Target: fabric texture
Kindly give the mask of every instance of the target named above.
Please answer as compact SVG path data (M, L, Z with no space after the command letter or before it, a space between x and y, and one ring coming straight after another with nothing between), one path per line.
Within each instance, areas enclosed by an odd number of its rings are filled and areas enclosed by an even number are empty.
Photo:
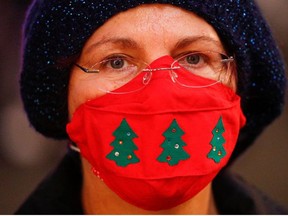
M94 31L113 15L139 5L149 3L172 4L196 13L203 18L215 28L229 53L234 54L236 58L239 84L238 93L242 99L242 106L247 120L247 124L241 133L234 157L246 149L262 130L268 124L279 115L283 107L286 78L285 77L282 59L269 29L253 0L235 0L231 1L223 0L130 0L124 1L120 0L106 1L82 0L65 0L61 1L41 0L35 0L28 13L24 27L23 38L23 59L20 83L21 89L21 94L28 117L35 129L46 136L60 139L67 138L65 127L68 118L67 109L67 92L69 73L72 64L79 55L84 44Z
M80 160L78 153L70 151L65 157L56 170L45 179L24 203L20 206L16 212L16 214L47 214L56 215L63 214L80 215L84 213L81 202L81 190L82 180ZM270 199L264 194L228 170L224 170L215 178L212 186L217 208L220 214L258 214L262 215L269 214L288 214L287 210Z

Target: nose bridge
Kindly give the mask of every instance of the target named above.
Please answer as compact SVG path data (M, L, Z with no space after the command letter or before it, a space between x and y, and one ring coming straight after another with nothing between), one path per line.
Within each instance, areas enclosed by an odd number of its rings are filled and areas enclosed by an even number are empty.
M151 71L164 70L167 68L168 69L170 69L172 64L173 64L174 60L171 56L167 55L166 55L159 57L152 62L151 62L149 66L151 70Z
M159 82L161 79L161 82L165 81L166 83L167 79L167 78L174 82L173 76L171 72L174 70L181 68L179 67L172 67L174 60L171 56L167 55L165 55L158 58L151 63L148 68L144 69L145 72L149 72L149 76L145 77L146 80L144 80L147 85L150 82Z

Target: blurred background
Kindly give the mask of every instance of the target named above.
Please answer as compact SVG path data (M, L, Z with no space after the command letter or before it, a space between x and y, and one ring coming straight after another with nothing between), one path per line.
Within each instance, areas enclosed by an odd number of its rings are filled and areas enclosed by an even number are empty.
M19 95L19 89L18 84L20 61L20 52L21 26L25 16L25 11L30 1L26 0L0 0L0 93L0 194L0 214L12 214L33 190L37 185L50 171L54 169L65 153L66 149L65 142L61 142L45 138L35 132L30 126L23 110ZM288 150L288 104L287 104L283 115L279 118L268 128L264 132L257 140L255 144L243 155L239 159L233 166L234 170L245 178L247 181L256 186L280 203L288 208L288 158L287 154ZM257 0L258 3L270 25L287 63L288 61L288 26L287 22L288 0Z

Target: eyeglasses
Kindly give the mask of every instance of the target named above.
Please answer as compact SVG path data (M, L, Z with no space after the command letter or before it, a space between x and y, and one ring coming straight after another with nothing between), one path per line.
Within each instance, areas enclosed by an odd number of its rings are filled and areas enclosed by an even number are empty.
M131 58L126 56L118 56L109 58L100 62L98 62L89 67L85 67L75 63L76 66L86 73L93 75L93 80L95 80L95 84L100 91L113 94L124 94L137 91L145 87L151 80L153 73L166 70L169 71L172 81L184 87L191 88L202 88L210 86L222 81L223 76L230 77L232 73L231 64L234 60L233 56L228 56L224 54L212 51L204 51L200 52L195 52L189 53L178 58L172 63L170 67L164 68L152 68L146 63L140 60ZM195 82L191 76L183 76L183 73L176 72L182 67L187 71L199 77L207 78L214 81L207 85L195 84ZM136 85L131 85L131 88L127 87L122 91L120 89L115 92L113 91L133 80L136 76L137 78L133 81Z

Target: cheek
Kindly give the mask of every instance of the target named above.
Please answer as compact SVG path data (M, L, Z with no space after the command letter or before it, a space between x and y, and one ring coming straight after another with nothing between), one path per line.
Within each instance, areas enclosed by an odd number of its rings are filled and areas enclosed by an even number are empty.
M79 106L87 101L101 96L105 94L105 93L97 89L95 82L92 80L87 80L85 76L85 72L84 75L81 71L80 74L77 69L73 69L75 70L72 70L70 79L69 83L68 100L68 107L69 119L71 119L73 115L73 114Z
M237 75L237 71L236 66L235 64L231 64L230 66L229 64L229 70L228 68L227 72L221 72L220 76L217 78L219 79L223 82L222 83L230 88L235 92L237 91L237 81L238 83Z
M224 84L230 88L235 92L237 91L237 81L236 74L232 73L234 74L223 74L220 79L221 79L223 84Z
M238 88L237 83L238 83L237 74L236 66L234 65L232 65L231 74L228 80L229 87L235 92L237 92L237 86Z

